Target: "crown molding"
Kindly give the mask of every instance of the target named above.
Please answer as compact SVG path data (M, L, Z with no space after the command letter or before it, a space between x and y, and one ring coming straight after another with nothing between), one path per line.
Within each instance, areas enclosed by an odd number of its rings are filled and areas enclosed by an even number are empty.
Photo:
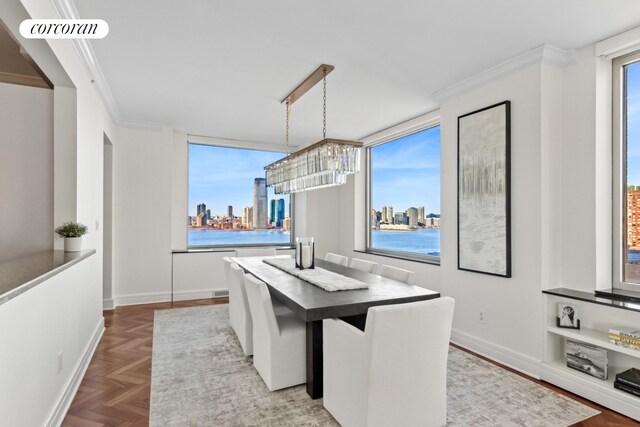
M84 39L71 39L72 43L91 81L95 86L98 92L115 121L119 126L123 120L111 91L103 74L94 52L88 40ZM78 12L72 0L51 0L56 12L61 19L80 19Z
M433 94L434 97L440 104L469 91L484 85L505 75L509 74L530 64L535 63L539 63L562 68L568 65L576 62L576 54L575 50L566 50L547 45L542 45L495 66L446 88L438 91Z
M131 119L122 118L117 121L118 126L127 128L148 130L157 131L161 131L166 125L162 123L150 121Z
M283 144L278 144L263 142L240 140L213 137L198 135L187 134L187 141L194 144L218 146L234 148L242 148L285 153L287 147ZM288 148L291 153L297 151L299 147L290 145Z

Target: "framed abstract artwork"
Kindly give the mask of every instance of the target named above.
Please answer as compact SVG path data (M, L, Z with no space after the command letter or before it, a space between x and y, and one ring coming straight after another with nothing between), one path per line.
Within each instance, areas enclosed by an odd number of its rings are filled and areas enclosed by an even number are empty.
M511 278L510 190L510 101L505 101L458 117L458 269Z

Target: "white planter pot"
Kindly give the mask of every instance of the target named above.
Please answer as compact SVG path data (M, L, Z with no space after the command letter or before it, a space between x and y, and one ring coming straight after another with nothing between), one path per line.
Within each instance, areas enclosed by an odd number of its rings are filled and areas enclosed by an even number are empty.
M80 252L82 247L82 237L65 237L64 240L64 251L67 252Z

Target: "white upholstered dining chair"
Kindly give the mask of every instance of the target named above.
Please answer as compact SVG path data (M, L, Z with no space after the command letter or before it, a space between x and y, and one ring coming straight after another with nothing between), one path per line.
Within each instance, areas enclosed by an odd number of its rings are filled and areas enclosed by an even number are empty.
M339 319L324 319L323 324L324 382L324 406L343 427L360 426L442 426L446 424L446 382L448 349L455 301L447 296L435 299L404 304L378 306L369 308L364 332Z
M352 258L351 262L349 267L362 271L373 274L377 274L379 266L379 264L374 262L364 260L355 258Z
M242 348L245 355L249 356L253 354L253 322L244 283L244 271L237 264L232 262L229 267L231 276L229 283L229 309L230 323L240 342Z
M327 253L325 257L326 261L345 266L349 265L348 264L348 257L332 253Z
M276 248L249 248L245 249L236 249L236 257L264 256L276 256Z
M382 264L380 268L379 275L388 278L409 284L413 284L415 275L414 272L408 270Z
M290 310L286 313L282 312L275 313L266 284L249 274L244 274L244 281L253 320L253 345L254 355L253 364L269 390L272 391L292 386L306 382L306 324Z

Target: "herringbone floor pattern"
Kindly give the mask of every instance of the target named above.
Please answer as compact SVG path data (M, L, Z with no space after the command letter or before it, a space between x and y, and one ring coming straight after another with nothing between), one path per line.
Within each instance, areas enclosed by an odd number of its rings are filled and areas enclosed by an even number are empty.
M228 303L228 299L223 298L178 302L151 304L133 306L119 307L112 311L104 311L105 331L64 421L63 426L91 427L96 426L148 426L149 410L153 322L154 310L161 309Z
M171 308L228 303L227 298L185 301L181 302L152 304L122 307L104 313L106 329L73 402L64 421L62 426L92 427L97 426L148 426L150 392L153 319L154 310ZM575 425L575 427L607 427L640 426L640 424L628 418L546 383L531 379L535 382L571 397L602 412L601 414ZM504 367L520 375L525 376L508 368Z

